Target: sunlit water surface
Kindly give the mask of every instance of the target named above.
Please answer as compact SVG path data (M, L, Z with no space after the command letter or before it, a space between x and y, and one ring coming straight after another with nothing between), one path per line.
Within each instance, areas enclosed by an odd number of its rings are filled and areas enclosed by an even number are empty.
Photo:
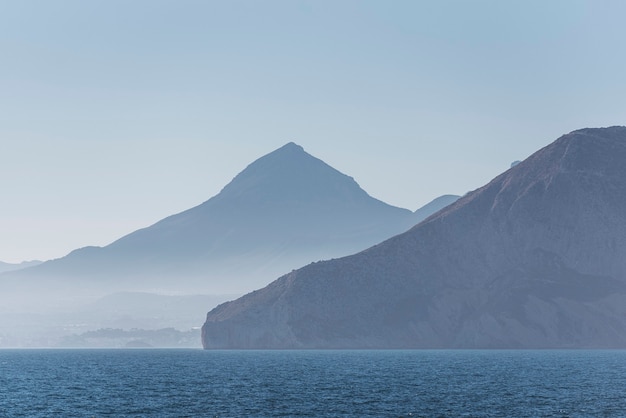
M160 417L320 416L539 417L626 416L626 351L241 351L147 350L0 350L0 417L71 417L75 416Z

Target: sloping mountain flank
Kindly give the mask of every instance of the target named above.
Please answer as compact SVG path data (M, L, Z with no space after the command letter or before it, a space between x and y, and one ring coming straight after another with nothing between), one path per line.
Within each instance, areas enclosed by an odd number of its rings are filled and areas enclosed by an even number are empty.
M20 272L18 278L45 278L36 286L58 286L50 278L109 286L122 283L125 287L114 289L141 291L153 288L215 293L243 293L268 283L279 274L313 261L355 253L410 228L417 222L414 214L408 210L391 206L368 195L354 180L307 153L299 145L289 143L254 162L239 174L217 195L198 206L164 219L150 227L136 231L105 247L89 247L77 250L64 257Z
M408 231L355 255L335 260L314 263L281 277L264 288L217 307L208 313L202 336L204 348L569 348L626 347L626 127L611 127L598 129L582 129L563 136L496 178L485 186L466 195Z

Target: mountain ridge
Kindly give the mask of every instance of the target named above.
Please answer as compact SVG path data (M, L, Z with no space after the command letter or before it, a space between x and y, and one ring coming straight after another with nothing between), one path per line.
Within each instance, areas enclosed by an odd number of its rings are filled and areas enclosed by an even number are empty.
M184 285L187 291L210 292L219 280L226 287L215 290L221 293L243 293L268 282L277 275L312 261L341 256L356 252L407 229L420 220L409 210L392 206L372 197L360 187L355 180L308 153L300 145L290 142L254 161L238 174L216 195L194 207L167 217L150 226L132 232L103 247L84 247L73 251L66 256L17 273L13 277L25 277L70 279L73 283L100 282L107 287L123 281L137 286L116 290L145 291L146 285L177 290Z
M0 273L12 271L19 270L27 268L41 264L44 262L37 260L32 260L28 261L23 261L19 263L9 263L0 261Z

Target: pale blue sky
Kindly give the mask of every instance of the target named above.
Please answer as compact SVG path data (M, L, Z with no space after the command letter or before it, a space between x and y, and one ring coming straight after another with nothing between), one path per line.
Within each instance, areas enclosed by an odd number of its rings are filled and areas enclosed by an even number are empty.
M579 128L626 124L626 24L626 1L348 1L160 1L156 0L48 1L0 1L0 189L0 260L50 259L86 245L105 245L124 234L207 200L252 161L291 140L353 178L375 198L414 210L443 193L461 194L478 187L560 135Z

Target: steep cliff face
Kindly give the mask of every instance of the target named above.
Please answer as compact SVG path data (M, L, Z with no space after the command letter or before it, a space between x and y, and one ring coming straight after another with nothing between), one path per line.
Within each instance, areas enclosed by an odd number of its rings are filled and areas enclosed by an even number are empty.
M626 347L626 127L583 129L564 136L496 178L487 185L467 195L408 231L358 254L340 259L312 264L282 277L265 288L220 306L209 312L203 331L204 348L422 347Z

